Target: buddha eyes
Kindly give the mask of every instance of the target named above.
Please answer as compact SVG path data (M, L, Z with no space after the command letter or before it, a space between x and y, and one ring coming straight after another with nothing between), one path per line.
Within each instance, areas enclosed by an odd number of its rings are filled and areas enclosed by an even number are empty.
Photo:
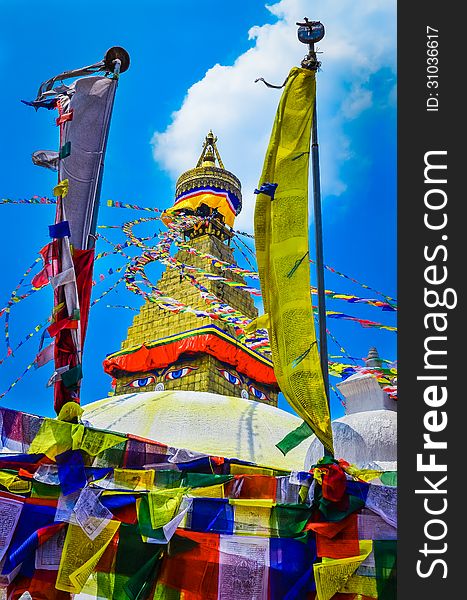
M243 384L241 378L236 375L225 369L218 369L219 373L230 383L237 386ZM248 387L248 393L256 399L263 401L269 401L269 397L264 393L253 385L251 383ZM245 397L248 397L246 390L244 390Z
M250 385L249 388L249 393L253 396L259 400L269 400L268 396L258 389L252 385Z
M174 380L179 379L185 376L196 369L195 367L187 367L173 370L166 373L164 378L167 380ZM155 383L156 378L153 375L149 376L136 379L127 384L130 388L142 388ZM156 373L157 376L161 376L162 372L160 373Z
M187 367L179 369L170 371L166 373L165 378L165 379L172 380L179 379L183 377L196 369L192 367Z
M128 384L126 384L130 387L135 388L139 388L144 387L151 384L155 382L155 378L153 376L149 376L147 377L140 378L132 381Z
M230 383L234 385L241 385L242 381L241 382L240 378L235 375L224 369L218 369L219 373Z
M186 367L178 369L167 372L164 377L167 380L177 380L196 370L196 367ZM129 387L138 389L154 384L156 379L153 375L136 379L127 384ZM236 375L225 369L218 369L219 372L230 384L238 386L243 384L242 380ZM255 398L262 401L269 401L269 397L264 393L253 385L248 386L248 393Z

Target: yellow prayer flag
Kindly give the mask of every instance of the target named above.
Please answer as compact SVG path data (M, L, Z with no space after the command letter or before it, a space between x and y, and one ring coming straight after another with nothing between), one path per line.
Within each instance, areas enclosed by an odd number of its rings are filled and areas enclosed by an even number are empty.
M372 540L360 541L360 556L341 559L333 559L323 558L321 563L314 564L314 572L317 596L317 600L329 600L346 585L347 582L363 561L368 557L372 550Z
M56 455L70 449L76 450L80 449L87 453L91 456L95 456L107 449L127 440L125 437L108 432L90 429L79 424L73 424L55 419L45 418L36 436L32 442L28 451L29 454L46 454L50 459L54 459Z
M351 465L344 467L344 471L348 474L361 480L368 482L374 479L379 477L384 472L383 470L367 469L362 469L358 468L354 465Z
M189 492L189 496L201 497L220 498L224 498L224 484L217 484L211 486L196 488L192 488Z
M353 574L347 581L340 591L344 594L356 594L365 596L367 598L371 598L378 599L377 582L376 577L362 576Z
M55 315L65 307L65 302L61 302L52 308L52 314L55 318Z
M126 437L108 432L85 428L83 437L80 443L79 448L87 453L91 456L95 456L107 449L115 446L118 444L126 441Z
M175 516L178 511L183 495L187 493L187 488L176 488L172 489L164 489L151 492L147 495L152 528L155 529L162 527L171 521Z
M53 188L53 195L57 197L61 197L63 198L67 196L69 188L69 179L65 179L61 181Z
M60 454L72 448L82 436L83 425L76 425L52 419L45 418L36 436L32 442L28 451L29 454L45 454L49 459L54 459L57 454Z
M268 468L249 465L244 465L232 463L230 467L230 473L233 475L250 474L257 475L261 475L274 476L274 470Z
M266 499L230 499L229 504L236 506L253 506L267 508L271 508L276 504L274 500L264 498Z
M316 481L321 485L322 485L324 475L326 474L326 470L315 467L313 470L313 476Z
M280 388L289 403L312 429L328 450L333 451L331 423L314 328L310 289L308 223L308 183L311 128L315 95L315 72L302 68L293 68L288 77L278 108L261 176L255 210L255 239L258 268L265 312L269 315L269 335L275 374ZM272 192L265 184L277 184L276 192Z
M149 491L153 489L155 473L154 469L143 470L143 469L127 469L114 468L114 481L116 486L136 491L148 490Z
M249 501L243 503L235 502L234 515L234 533L237 535L255 535L265 537L270 536L270 521L272 502L268 505Z
M89 538L79 525L75 525L69 524L67 530L55 587L60 590L72 593L79 593L120 526L120 522L112 520L93 541Z
M66 402L61 408L57 416L57 420L64 421L70 423L75 422L80 419L84 411L82 407L76 402Z
M269 315L266 313L252 320L245 328L245 333L253 333L259 329L269 329L270 326Z
M31 482L22 479L16 475L0 471L0 485L7 489L9 492L19 494L28 494L31 490Z

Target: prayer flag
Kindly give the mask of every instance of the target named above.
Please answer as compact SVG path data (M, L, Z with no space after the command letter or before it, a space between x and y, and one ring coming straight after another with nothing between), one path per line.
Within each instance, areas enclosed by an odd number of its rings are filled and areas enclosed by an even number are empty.
M69 180L66 178L59 182L53 189L53 195L55 196L65 198L68 193L69 184Z
M52 238L58 239L66 237L70 237L70 229L68 221L65 220L54 224L49 226L49 236Z
M255 210L255 234L258 268L265 311L269 316L269 335L275 374L280 388L287 400L313 431L329 451L333 451L331 423L317 346L310 293L309 261L304 259L308 254L308 178L311 128L315 95L315 72L302 68L293 68L288 77L278 108L259 184Z

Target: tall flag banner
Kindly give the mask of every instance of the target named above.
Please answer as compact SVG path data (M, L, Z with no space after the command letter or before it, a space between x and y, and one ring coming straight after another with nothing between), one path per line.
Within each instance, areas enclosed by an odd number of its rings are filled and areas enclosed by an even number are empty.
M308 221L308 180L311 130L315 93L315 71L295 67L290 72L278 107L258 189L255 211L255 234L258 268L268 331L276 377L282 392L290 404L319 438L327 450L333 451L331 423L315 333L310 292Z
M58 154L52 152L58 171L58 182L53 191L57 198L55 223L49 227L49 233L57 250L56 260L51 264L52 270L48 275L54 289L54 321L49 332L55 339L54 347L55 373L61 375L54 378L54 407L57 414L64 404L71 401L79 403L79 393L82 374L82 356L90 304L98 207L102 181L104 160L111 117L119 73L129 67L129 58L125 50L112 47L101 62L90 66L60 74L41 85L37 99L29 104L37 108L57 109L60 142ZM38 161L35 153L32 161L41 166L50 167L47 161ZM63 78L79 77L69 85L63 84Z

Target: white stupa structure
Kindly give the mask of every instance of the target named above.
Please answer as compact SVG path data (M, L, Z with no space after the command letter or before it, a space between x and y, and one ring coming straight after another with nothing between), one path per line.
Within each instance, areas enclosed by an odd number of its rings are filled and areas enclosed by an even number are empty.
M373 373L356 373L337 385L344 398L346 403L345 415L332 421L335 454L336 458L342 458L360 468L372 468L387 471L397 471L397 402L388 395L381 387ZM313 436L306 458L305 465L307 470L322 457L323 451L322 446L318 439ZM365 362L368 369L381 367L381 362L376 348L371 348Z

